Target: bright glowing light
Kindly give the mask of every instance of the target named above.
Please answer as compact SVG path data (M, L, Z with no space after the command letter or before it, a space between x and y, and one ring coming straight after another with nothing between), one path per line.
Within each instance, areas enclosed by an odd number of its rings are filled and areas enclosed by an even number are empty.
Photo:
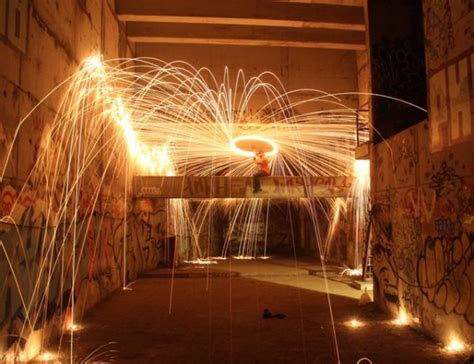
M252 260L256 258L252 256L237 255L239 256L233 256L232 258L239 260Z
M133 129L129 115L125 108L125 107L121 98L117 98L113 106L112 111L112 115L117 124L123 129L124 137L130 153L132 157L136 157L140 151L140 147L134 130Z
M167 144L161 147L149 147L148 145L141 143L133 126L133 122L130 115L125 106L123 101L120 97L116 99L111 108L111 113L114 120L118 126L122 129L124 138L129 151L130 156L135 160L143 173L154 175L164 175L171 176L175 175L174 171L171 166L171 161L168 152Z
M258 259L267 260L271 258L271 256L259 256Z
M252 136L240 136L232 139L229 146L232 151L237 154L243 156L247 157L251 157L255 156L255 153L259 151L263 151L266 156L272 156L278 154L278 147L276 143L270 139L263 137L250 135ZM244 141L248 143L248 149L243 149L242 146L238 146L237 144Z
M96 76L98 75L95 73L103 73L104 69L104 65L103 65L101 57L97 55L93 55L95 56L91 56L85 60L84 65L84 67L85 71L89 72Z
M368 160L355 160L354 163L354 175L357 177L362 177L369 178L370 176L370 161Z
M185 260L184 262L188 264L204 265L208 265L217 264L217 261L211 259L203 258L205 259L199 258L198 259L192 260Z
M404 309L400 309L398 318L394 321L394 324L398 326L401 326L408 325L409 321L408 315Z
M348 321L347 325L350 327L354 328L358 328L364 325L363 324L361 321L360 321L356 319L350 319L352 320Z
M56 356L53 354L49 352L43 352L38 355L37 360L45 362L51 361L56 359Z
M454 353L463 351L465 348L465 344L460 341L457 337L452 337L449 342L446 346L445 348L448 352L452 352Z
M73 331L79 331L81 328L81 326L76 324L69 324L68 326L68 330Z
M343 275L352 276L362 276L363 271L361 266L360 266L357 268L350 268L345 265L344 266L345 268L341 271L340 276L345 276Z

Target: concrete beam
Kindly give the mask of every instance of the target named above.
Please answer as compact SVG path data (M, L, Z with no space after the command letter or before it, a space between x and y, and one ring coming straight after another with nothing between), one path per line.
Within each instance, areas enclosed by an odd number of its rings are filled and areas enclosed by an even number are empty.
M333 29L360 31L365 31L364 7L351 7L340 5L317 4L278 2L269 2L257 0L228 1L216 0L142 0L138 1L126 0L116 0L116 10L118 17L121 21L134 22L156 22L179 23L239 25L254 26L308 28Z
M335 5L339 5L355 7L362 7L366 6L367 0L271 0L269 1L276 2L280 2L301 3L311 3Z
M142 23L129 23L127 33L130 41L138 43L164 43L187 44L210 44L233 45L274 46L341 49L356 50L365 49L365 32L321 29L294 29L271 27L237 26L221 25L195 24Z
M223 177L179 176L172 177L154 176L134 176L133 181L133 192L135 197L181 199L238 198L266 198L275 199L298 198L320 198L347 197L352 183L352 176L322 176L300 177L285 177L277 176L265 177L261 179L262 191L256 194L252 194L252 177Z

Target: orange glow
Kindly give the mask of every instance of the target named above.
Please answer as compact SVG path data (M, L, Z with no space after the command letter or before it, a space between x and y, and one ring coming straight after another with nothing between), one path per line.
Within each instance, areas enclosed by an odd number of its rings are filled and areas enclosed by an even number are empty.
M354 328L358 328L364 325L363 324L361 321L360 321L354 318L347 322L347 326Z
M38 355L37 360L45 362L51 361L56 359L56 356L51 353L47 352L42 352L42 353Z
M105 71L104 70L104 65L103 65L101 57L98 55L93 55L86 59L84 63L84 69L88 72L90 72L92 76L97 77L103 76Z
M68 330L71 331L71 330L73 331L77 331L81 329L81 326L80 326L76 324L69 324L68 326Z
M245 150L238 147L237 143L241 141L246 141L253 142L251 141L260 142L271 146L271 150L265 153L266 156L272 156L278 153L278 147L276 143L270 139L263 137L249 135L251 136L240 136L232 139L229 146L231 151L239 155L247 157L251 157L255 156L256 150Z
M395 325L401 326L408 325L409 321L408 316L405 311L404 309L400 309L399 315L397 319L394 322Z
M445 348L448 352L457 353L462 351L465 349L465 345L456 337L453 336L448 343Z

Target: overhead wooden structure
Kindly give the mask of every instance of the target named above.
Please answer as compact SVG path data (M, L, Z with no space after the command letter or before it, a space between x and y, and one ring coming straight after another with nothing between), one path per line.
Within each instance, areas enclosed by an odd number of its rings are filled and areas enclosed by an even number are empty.
M134 176L133 181L133 193L136 198L196 199L223 198L264 198L269 199L304 198L318 198L347 197L352 183L352 176L330 176L292 177L274 176L261 178L262 192L253 195L252 177L229 177L185 176Z
M361 50L365 48L365 28L364 8L361 1L346 2L338 0L325 1L320 3L278 2L259 0L226 1L218 0L116 0L116 12L119 19L127 24L127 36L131 42L142 43L206 44L272 46Z

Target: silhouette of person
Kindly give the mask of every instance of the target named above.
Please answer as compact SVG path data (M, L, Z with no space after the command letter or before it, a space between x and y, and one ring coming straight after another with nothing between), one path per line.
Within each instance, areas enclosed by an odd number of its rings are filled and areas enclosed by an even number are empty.
M260 178L265 176L269 176L270 175L270 171L269 162L265 155L263 151L258 151L253 159L257 165L258 171L253 176L253 193L256 193L262 191L261 187Z

